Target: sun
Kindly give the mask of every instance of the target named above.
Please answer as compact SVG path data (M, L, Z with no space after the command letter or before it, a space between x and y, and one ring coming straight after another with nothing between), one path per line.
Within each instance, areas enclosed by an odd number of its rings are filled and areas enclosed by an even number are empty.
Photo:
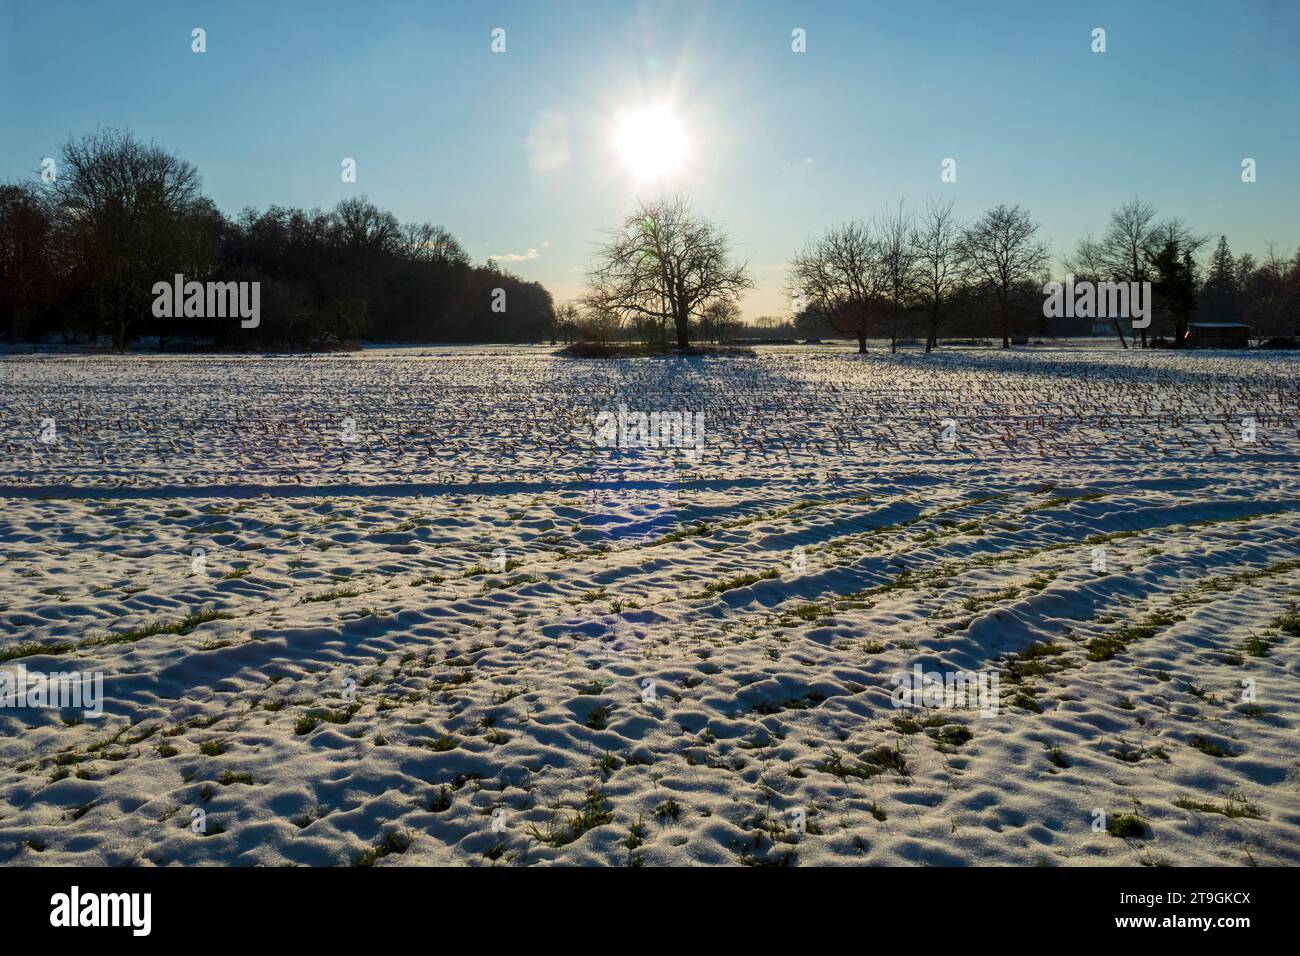
M614 143L617 155L638 180L654 180L670 175L681 167L687 155L687 137L683 126L667 106L654 106L640 109L623 111L616 116Z

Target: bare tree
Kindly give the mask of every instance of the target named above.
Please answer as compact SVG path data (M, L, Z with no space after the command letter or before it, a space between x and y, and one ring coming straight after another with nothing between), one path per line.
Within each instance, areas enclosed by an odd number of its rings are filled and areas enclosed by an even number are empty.
M696 215L685 198L680 196L651 202L642 201L600 249L588 276L589 290L583 301L588 310L612 313L624 318L643 319L674 328L679 349L688 347L690 323L712 301L737 303L744 291L754 286L746 264L732 262L727 238L714 225Z
M1151 251L1157 229L1156 210L1150 203L1136 197L1112 212L1107 229L1099 244L1099 258L1106 272L1104 277L1116 281L1142 281L1147 277L1148 255Z
M953 200L943 203L932 199L918 219L913 241L917 267L917 297L927 313L928 324L925 351L930 352L937 347L937 334L945 311L960 285L963 271L959 253L961 227L953 214Z
M551 328L551 344L555 346L557 333L562 336L566 344L572 341L576 334L580 315L579 307L573 301L560 304L555 310L553 322Z
M388 254L397 254L402 248L402 230L395 216L380 209L363 195L340 201L334 211L334 219L340 243L344 248L355 251Z
M427 222L421 223L409 222L401 227L398 243L402 255L411 261L467 265L470 259L459 241L449 230L442 226Z
M896 352L901 317L909 301L915 293L918 276L914 216L905 212L901 199L895 212L887 210L877 218L876 223L880 261L889 302L891 353Z
M974 278L988 286L998 301L1003 348L1010 348L1010 302L1016 287L1036 279L1047 266L1049 256L1046 244L1035 237L1039 226L1031 220L1028 211L1018 206L1000 204L986 212L963 230L960 244L961 254Z
M619 313L606 309L589 308L579 314L575 325L578 338L582 341L593 342L600 345L607 345L622 328L624 321Z
M1288 256L1279 253L1275 244L1269 241L1263 263L1242 283L1246 299L1243 320L1254 326L1260 337L1285 335L1292 330L1287 327L1287 316L1296 313L1296 303L1286 283L1290 264Z
M1066 259L1066 269L1078 279L1086 279L1092 281L1105 281L1110 274L1110 267L1106 260L1103 243L1088 235L1079 241L1074 255ZM1110 316L1109 318L1123 348L1128 349L1128 343L1118 317Z
M153 283L169 278L179 266L202 273L217 254L215 236L205 243L190 233L199 218L209 219L215 208L201 202L201 184L196 168L156 145L139 142L127 131L101 129L78 140L70 139L62 146L59 174L50 187L61 244L70 261L67 265L85 279L98 315L109 327L116 350L125 350L130 325L145 313Z
M1205 235L1194 235L1180 219L1157 219L1156 207L1142 199L1134 198L1110 214L1110 219L1100 239L1089 237L1081 239L1074 256L1065 262L1070 271L1097 281L1116 282L1152 282L1154 270L1153 263L1170 241L1175 247L1195 253L1206 241ZM1128 347L1119 316L1109 316L1123 346ZM1141 343L1147 347L1147 329L1141 331Z
M806 302L807 306L823 313L836 331L857 338L860 353L866 353L866 337L876 332L887 307L888 284L881 253L881 245L867 224L855 221L831 228L820 238L811 242L791 261L788 281L792 298Z
M729 333L740 325L741 311L736 302L725 300L716 300L707 304L703 311L700 324L702 335L706 338L711 336L713 341L721 343L726 339Z
M1152 261L1161 253L1167 242L1172 241L1180 249L1189 249L1194 253L1206 241L1205 237L1196 236L1178 219L1157 220L1157 209L1151 204L1136 197L1112 212L1105 231L1099 240L1087 236L1079 242L1076 253L1067 262L1070 271L1097 281L1128 282L1152 281ZM1119 316L1109 316L1122 344L1127 347ZM1146 330L1141 330L1141 343L1146 346Z
M1194 256L1210 240L1208 235L1194 233L1189 226L1176 216L1160 221L1152 233L1148 256L1148 261L1153 253L1163 248L1165 244L1171 241L1181 249Z

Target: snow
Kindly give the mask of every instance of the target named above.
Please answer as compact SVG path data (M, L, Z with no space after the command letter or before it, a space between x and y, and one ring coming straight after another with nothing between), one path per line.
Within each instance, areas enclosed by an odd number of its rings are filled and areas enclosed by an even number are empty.
M0 861L24 864L353 864L378 846L378 865L553 863L1295 864L1300 861L1300 638L1276 624L1300 598L1299 359L1286 354L1044 349L857 355L834 345L757 348L753 357L572 361L534 347L399 348L319 356L0 356L0 653L5 671L103 673L104 715L0 706ZM594 416L618 409L705 413L705 451L601 448L591 437ZM987 670L1000 676L998 710L894 708L894 674ZM1136 814L1143 834L1117 837L1093 824Z

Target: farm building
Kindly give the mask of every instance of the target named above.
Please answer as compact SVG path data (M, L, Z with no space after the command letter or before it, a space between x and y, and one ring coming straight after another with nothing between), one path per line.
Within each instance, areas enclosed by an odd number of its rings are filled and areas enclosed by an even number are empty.
M1250 327L1240 323L1191 323L1188 328L1186 339L1188 347L1195 348L1219 349L1248 348Z

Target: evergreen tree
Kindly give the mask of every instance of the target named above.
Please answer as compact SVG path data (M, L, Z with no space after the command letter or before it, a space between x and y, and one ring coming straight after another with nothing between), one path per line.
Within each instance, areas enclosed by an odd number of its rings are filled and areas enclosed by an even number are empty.
M1217 247L1211 259L1209 272L1200 294L1199 312L1206 321L1219 322L1234 322L1239 320L1238 283L1236 265L1225 236L1221 236Z
M1178 242L1172 239L1167 239L1158 253L1149 259L1156 276L1152 289L1172 328L1175 347L1183 347L1190 318L1196 307L1196 282L1193 263L1189 250L1180 249Z

